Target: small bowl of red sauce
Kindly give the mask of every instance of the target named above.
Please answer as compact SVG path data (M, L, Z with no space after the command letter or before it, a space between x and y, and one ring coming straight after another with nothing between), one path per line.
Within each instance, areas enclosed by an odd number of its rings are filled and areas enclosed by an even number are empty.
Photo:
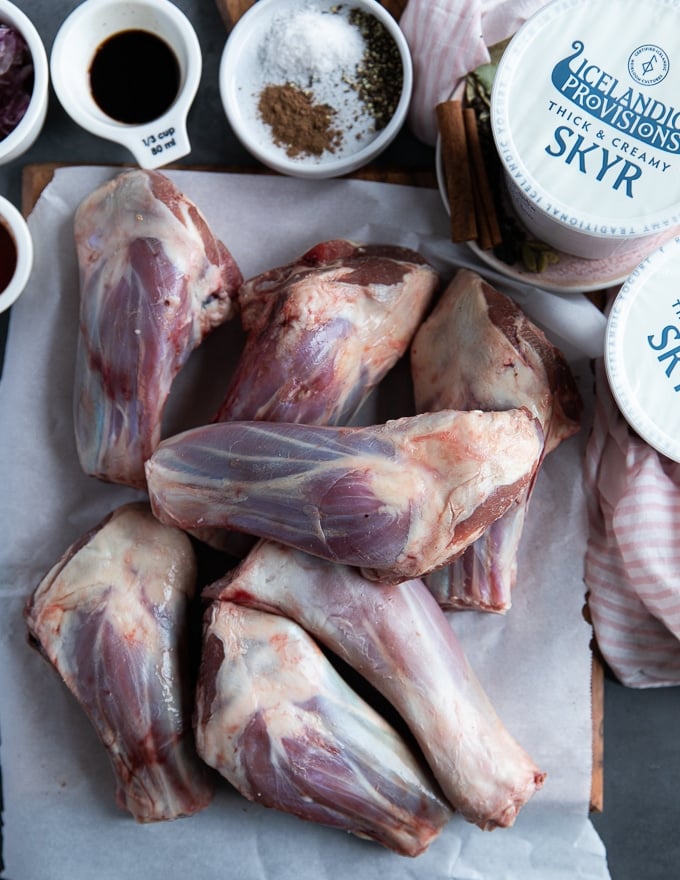
M16 6L6 0L0 0L0 164L5 164L17 158L32 146L42 129L47 112L49 88L49 66L43 42L31 20Z
M0 312L7 310L18 298L25 289L32 271L34 253L32 237L27 223L15 206L0 195Z

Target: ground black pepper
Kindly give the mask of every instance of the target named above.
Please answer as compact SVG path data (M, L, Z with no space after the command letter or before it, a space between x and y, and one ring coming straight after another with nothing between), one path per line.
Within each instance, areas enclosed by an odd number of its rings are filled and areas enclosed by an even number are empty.
M374 118L376 130L380 130L388 124L396 109L401 95L403 84L403 70L399 48L380 20L360 9L351 9L348 21L358 28L366 43L366 50L357 71L357 77L354 86L367 111Z
M285 149L288 156L292 158L303 154L320 155L326 151L333 152L342 140L342 132L332 126L335 111L327 104L315 103L311 94L292 84L266 86L259 95L258 110L263 120L270 126L275 143Z

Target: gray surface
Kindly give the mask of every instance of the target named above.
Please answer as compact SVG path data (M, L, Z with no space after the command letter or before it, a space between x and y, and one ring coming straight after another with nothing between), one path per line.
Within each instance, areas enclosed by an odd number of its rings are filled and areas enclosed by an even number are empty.
M670 880L680 875L680 694L678 688L641 691L626 689L607 674L605 698L605 784L603 813L592 817L607 847L613 880ZM192 151L183 164L237 167L254 167L254 162L235 140L222 112L217 85L217 71L225 34L222 21L212 0L176 0L176 4L188 15L196 28L204 55L203 74L198 96L188 120ZM46 126L36 145L18 161L0 168L0 193L19 206L23 165L34 162L71 162L92 164L129 163L127 152L113 144L94 138L76 127L60 107L52 91ZM17 0L19 6L30 16L43 38L48 54L60 23L77 4L72 0ZM379 162L386 166L433 167L433 152L404 132ZM12 312L0 315L0 353L4 352L4 342Z

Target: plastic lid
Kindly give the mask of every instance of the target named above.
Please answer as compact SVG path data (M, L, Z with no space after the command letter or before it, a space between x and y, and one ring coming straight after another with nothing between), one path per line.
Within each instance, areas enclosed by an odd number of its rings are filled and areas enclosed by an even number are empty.
M555 0L541 9L522 26L505 50L496 75L492 95L492 124L496 145L507 174L533 204L554 219L582 232L619 239L655 233L680 223L680 0Z
M620 410L630 425L647 443L672 460L680 462L680 290L677 283L680 273L680 236L654 252L635 269L615 299L608 318L605 345L605 365L610 386Z

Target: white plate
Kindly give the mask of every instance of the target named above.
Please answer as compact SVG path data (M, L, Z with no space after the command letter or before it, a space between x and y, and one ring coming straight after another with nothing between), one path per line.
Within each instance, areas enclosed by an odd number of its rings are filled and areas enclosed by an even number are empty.
M541 273L531 272L519 263L511 265L498 258L491 250L482 250L474 240L466 243L477 257L496 271L518 282L557 292L590 292L621 285L641 261L658 247L677 236L680 231L680 227L673 227L649 240L646 236L639 246L623 254L599 260L588 260L558 251L559 261L550 265ZM444 175L440 137L436 144L436 174L439 191L446 210L450 215L450 208Z

